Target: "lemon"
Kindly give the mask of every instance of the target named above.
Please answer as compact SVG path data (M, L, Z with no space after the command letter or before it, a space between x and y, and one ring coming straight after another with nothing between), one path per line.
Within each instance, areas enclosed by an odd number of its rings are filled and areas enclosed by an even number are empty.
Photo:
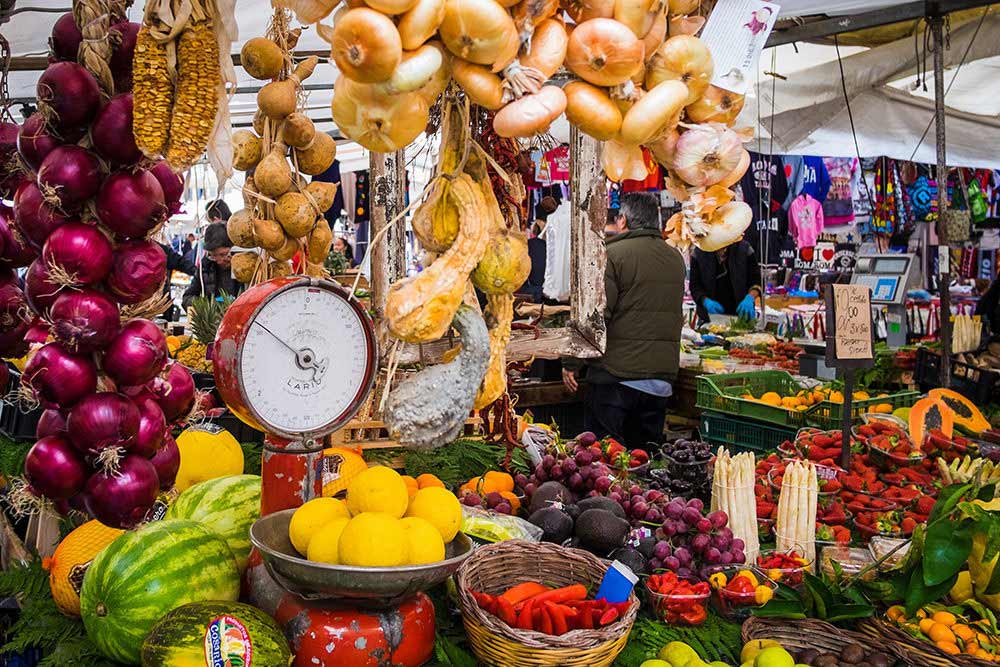
M383 513L401 519L406 512L409 496L406 483L396 471L384 466L375 466L361 473L347 485L347 501L348 507L353 515L369 512Z
M418 565L437 562L443 560L445 556L445 546L441 535L435 526L420 517L408 517L401 520L400 523L406 533L407 543L407 562L411 565Z
M345 502L332 498L316 498L300 506L294 513L289 525L289 538L296 550L302 555L306 555L310 541L314 535L333 520L341 518L351 518Z
M778 647L782 645L775 640L769 639L761 639L757 640L752 640L746 643L741 650L740 661L742 663L753 662L758 654L767 648Z
M393 567L404 565L407 559L407 538L406 533L398 518L383 513L365 512L354 516L340 534L338 555L341 564L364 567Z
M413 498L406 512L406 517L418 517L426 520L436 527L445 543L451 543L461 526L462 516L461 506L456 496L446 489L438 487L428 487L419 490Z
M344 528L350 523L350 518L342 517L328 523L313 536L308 545L307 558L312 561L333 564L339 564L339 541Z

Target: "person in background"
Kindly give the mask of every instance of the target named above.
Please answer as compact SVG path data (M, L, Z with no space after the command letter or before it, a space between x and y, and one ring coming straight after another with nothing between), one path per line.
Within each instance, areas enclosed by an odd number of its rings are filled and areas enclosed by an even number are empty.
M742 240L715 252L706 252L696 248L692 252L690 266L690 293L696 304L699 323L707 323L712 314L735 315L750 319L756 319L756 300L761 298L759 263L754 250L747 241Z
M167 262L166 266L167 272L163 287L163 293L169 295L171 289L172 275L174 271L178 271L194 277L198 270L196 266L175 250L170 244L158 243L166 255ZM168 321L175 321L178 319L175 305L172 302L169 307L165 312L165 316Z
M182 256L187 254L193 249L196 239L195 235L192 233L188 233L184 240L182 242L181 247L179 251Z
M600 437L610 435L630 448L647 448L647 443L662 444L667 402L679 368L685 274L684 257L661 239L658 202L655 194L638 192L623 195L616 221L617 235L606 240L607 258L605 277L606 306L604 315L607 334L606 350L600 358L586 361L584 376L588 385L585 401L585 427ZM578 391L578 379L574 369L580 365L577 360L565 360L562 380L569 391Z
M988 322L992 334L996 335L1000 335L1000 277L993 280L979 299L976 305L975 314L984 317ZM982 287L977 280L977 287Z
M529 237L527 241L528 253L531 265L530 271L525 283L518 289L518 293L526 295L535 303L542 303L544 299L543 288L545 275L546 257L546 242L540 236L544 228L544 221L537 220L531 227Z
M356 265L353 254L353 249L351 245L345 237L336 237L333 244L333 250L344 255L348 262L349 268L354 268Z
M221 222L227 222L231 216L231 210L224 200L219 199L211 202L206 205L206 217L208 217L210 223Z
M224 222L211 223L205 230L203 243L204 255L192 277L191 283L184 293L182 300L183 307L187 310L195 299L203 295L218 298L224 293L236 297L245 286L233 277L231 269L231 255L232 243L229 237Z

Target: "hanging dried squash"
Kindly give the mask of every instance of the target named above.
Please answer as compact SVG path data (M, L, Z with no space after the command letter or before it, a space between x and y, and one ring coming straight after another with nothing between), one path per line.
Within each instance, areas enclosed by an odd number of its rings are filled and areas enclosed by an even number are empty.
M210 19L200 21L192 21L179 37L177 46L178 62L178 72L176 92L170 126L169 144L165 156L169 165L176 171L181 171L193 165L203 154L214 129L218 107L218 96L217 89L222 79L219 62L218 42Z
M502 396L507 386L506 359L506 349L511 336L511 326L513 319L513 306L514 298L512 293L502 293L500 294L488 294L485 316L489 333L490 345L490 355L489 364L474 402L474 409L481 409L489 405Z

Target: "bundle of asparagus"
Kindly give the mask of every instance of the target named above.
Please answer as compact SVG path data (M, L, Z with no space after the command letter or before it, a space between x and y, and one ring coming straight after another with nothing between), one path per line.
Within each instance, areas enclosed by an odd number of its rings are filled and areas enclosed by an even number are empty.
M759 552L759 544L756 515L756 499L754 491L755 475L755 459L753 454L748 452L732 456L725 448L719 447L715 463L711 504L711 509L725 511L729 517L729 524L735 538L743 540L745 547L746 563L755 562Z
M795 461L787 465L783 479L778 505L778 514L775 527L776 539L776 546L779 551L796 550L811 562L815 562L815 531L818 495L818 484L815 464L810 461Z

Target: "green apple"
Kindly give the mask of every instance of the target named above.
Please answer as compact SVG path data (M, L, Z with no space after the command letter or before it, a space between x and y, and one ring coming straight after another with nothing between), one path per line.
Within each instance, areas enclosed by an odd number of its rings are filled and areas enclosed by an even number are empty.
M777 647L769 647L762 650L755 658L755 667L794 667L795 661L791 654L783 648L779 646Z
M688 667L689 663L694 663L693 667L702 662L696 651L686 644L678 641L674 641L661 648L658 654L659 658L668 662L671 667Z
M766 648L773 647L781 647L780 643L771 639L759 639L749 641L743 646L740 657L741 663L753 662L757 655Z

